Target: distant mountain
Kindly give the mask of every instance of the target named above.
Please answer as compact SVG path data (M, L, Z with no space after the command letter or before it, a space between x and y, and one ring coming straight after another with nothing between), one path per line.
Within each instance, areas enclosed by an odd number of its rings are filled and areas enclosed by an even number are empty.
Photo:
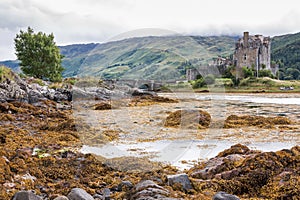
M172 36L158 37L151 36L147 37L139 37L99 44L77 44L59 47L64 57L62 64L65 69L63 73L63 77L82 76L97 76L108 79L116 78L135 79L178 79L184 77L186 68L195 66L206 65L212 62L212 59L218 56L229 56L233 51L236 38L227 36L214 36L210 37L190 36ZM5 61L0 63L10 67L16 69L15 61Z
M127 39L119 41L115 41L102 44L76 45L61 47L61 53L66 56L63 61L63 65L65 69L64 76L98 76L107 79L117 78L132 79L175 79L182 78L185 74L185 69L193 66L206 65L215 57L219 55L226 56L230 55L234 48L235 38L222 36L218 37L178 36L167 36L165 37L140 37Z
M6 66L10 68L14 71L18 73L22 72L21 71L20 67L19 66L19 61L15 60L9 60L5 61L0 61L0 66L2 65Z
M133 79L178 79L184 77L186 68L204 66L212 62L212 59L218 56L229 57L234 51L235 43L239 37L225 36L168 36L158 37L151 36L147 37L140 37L127 39L100 44L99 43L83 44L77 44L59 47L64 57L62 64L65 69L63 73L63 77L84 76L96 76L108 79L116 78ZM279 36L272 38L272 61L281 61L280 68L281 68L280 77L289 79L290 74L297 75L294 69L299 70L300 40L300 33L296 34L292 34ZM10 67L16 70L18 65L18 61L6 61L0 63Z

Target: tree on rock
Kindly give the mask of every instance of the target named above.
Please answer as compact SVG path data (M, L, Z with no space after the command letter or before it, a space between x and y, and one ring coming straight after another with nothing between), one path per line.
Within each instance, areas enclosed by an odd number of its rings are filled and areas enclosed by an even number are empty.
M34 33L32 28L28 27L27 31L20 31L20 33L16 35L15 41L15 45L16 55L20 63L21 68L24 73L31 76L42 79L47 79L53 81L61 81L63 68L61 65L62 56L59 49L54 41L54 36L52 33L48 35L42 32Z

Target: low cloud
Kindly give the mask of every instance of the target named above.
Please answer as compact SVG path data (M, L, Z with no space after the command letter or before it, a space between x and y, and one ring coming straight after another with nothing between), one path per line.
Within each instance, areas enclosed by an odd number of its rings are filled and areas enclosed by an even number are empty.
M189 0L183 1L161 0L145 0L141 1L129 0L88 0L84 1L80 0L66 0L62 1L56 0L49 1L31 0L1 0L0 5L0 39L0 60L14 58L13 51L13 39L20 29L26 29L29 25L36 31L42 31L48 33L54 32L56 43L60 45L75 43L104 42L120 34L140 29L150 28L165 30L170 30L180 34L217 35L241 35L246 30L254 34L258 33L271 36L295 32L299 31L300 18L300 14L299 10L293 9L298 7L298 2L294 0L287 0L284 4L280 2L272 2L271 6L269 2L254 0L245 7L242 2L237 0L221 1L214 0L206 1Z

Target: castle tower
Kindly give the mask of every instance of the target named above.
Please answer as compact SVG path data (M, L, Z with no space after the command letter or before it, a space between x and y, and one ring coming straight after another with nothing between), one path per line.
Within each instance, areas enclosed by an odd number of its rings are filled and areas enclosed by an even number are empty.
M243 45L244 43L244 47L248 47L249 45L248 44L249 36L249 32L244 32L243 43L244 41Z
M236 65L237 73L240 74L242 67L247 66L245 67L252 68L257 72L262 69L272 70L271 69L271 60L270 56L271 50L271 42L270 37L265 37L261 35L249 35L249 32L244 32L243 38L240 38L236 44L236 46L233 58L234 63L235 67Z

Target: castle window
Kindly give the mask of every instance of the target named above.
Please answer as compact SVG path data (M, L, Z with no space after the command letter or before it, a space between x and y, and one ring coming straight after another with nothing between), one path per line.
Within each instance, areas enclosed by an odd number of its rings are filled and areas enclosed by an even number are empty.
M247 58L247 55L245 53L244 55L244 60L248 59Z

